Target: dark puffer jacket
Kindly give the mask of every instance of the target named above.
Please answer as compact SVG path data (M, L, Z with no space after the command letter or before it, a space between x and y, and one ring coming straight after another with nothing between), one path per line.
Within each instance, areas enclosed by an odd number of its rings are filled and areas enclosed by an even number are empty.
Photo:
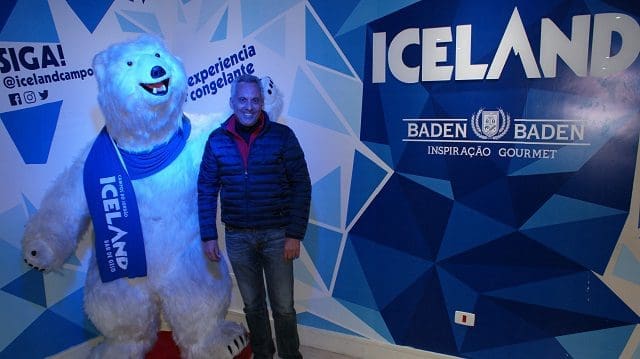
M267 229L286 227L286 237L302 240L306 230L308 220L311 195L311 183L304 154L294 133L289 127L269 120L263 111L264 121L248 145L235 131L235 119L233 115L218 128L211 133L205 147L198 180L198 200L201 237L203 241L217 239L216 217L218 193L220 193L221 219L226 225L240 228Z

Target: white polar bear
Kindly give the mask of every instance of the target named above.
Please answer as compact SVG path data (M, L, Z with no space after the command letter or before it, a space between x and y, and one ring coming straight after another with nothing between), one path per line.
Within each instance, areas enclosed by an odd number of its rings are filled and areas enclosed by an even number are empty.
M190 133L183 148L167 166L147 177L131 180L138 208L146 261L146 276L119 279L103 282L96 258L100 243L93 250L88 270L84 292L85 311L106 339L92 350L91 356L98 358L143 358L155 343L162 315L169 324L184 358L231 358L248 344L244 328L239 324L225 320L230 300L232 282L225 261L209 262L202 252L197 211L197 177L205 142L211 130L222 119L188 116L191 120ZM187 124L183 119L183 107L187 92L186 76L182 63L167 50L161 41L152 37L144 36L135 40L113 45L94 57L93 65L98 84L98 100L105 119L106 130L121 154L142 155L142 167L159 160L152 150L165 147L179 134L189 133ZM87 230L97 229L96 220L90 217L91 206L85 196L83 174L90 147L66 170L62 173L44 197L38 212L28 221L23 242L23 254L28 265L47 272L60 268L76 248L78 241ZM116 192L121 183L113 183L113 187L102 187L103 205L111 235L104 245L112 260L116 254L117 262L111 261L108 268L131 266L132 259L125 256L131 252L131 244L117 244L129 234L115 226L127 210Z

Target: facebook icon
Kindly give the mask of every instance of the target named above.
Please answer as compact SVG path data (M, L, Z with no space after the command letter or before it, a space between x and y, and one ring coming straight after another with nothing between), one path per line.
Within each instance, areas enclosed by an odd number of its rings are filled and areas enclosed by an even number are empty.
M13 106L21 105L22 103L21 97L19 93L11 93L10 95L9 93L10 104Z

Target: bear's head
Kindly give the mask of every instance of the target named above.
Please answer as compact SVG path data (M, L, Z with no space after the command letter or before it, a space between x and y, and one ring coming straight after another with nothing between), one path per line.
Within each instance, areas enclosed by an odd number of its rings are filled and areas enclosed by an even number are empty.
M121 148L133 152L146 152L169 140L182 123L182 113L187 94L186 74L182 62L168 51L160 39L148 35L144 35L136 39L112 45L96 55L93 60L93 68L98 82L98 100L105 119L105 124L110 135Z
M271 121L277 122L282 112L283 108L283 98L282 94L269 75L264 77L260 78L263 95L263 109L268 115Z

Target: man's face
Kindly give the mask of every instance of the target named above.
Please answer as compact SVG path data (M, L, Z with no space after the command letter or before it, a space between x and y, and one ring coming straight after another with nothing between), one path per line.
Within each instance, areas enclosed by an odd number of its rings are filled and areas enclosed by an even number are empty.
M237 84L236 91L236 95L230 99L230 106L242 125L247 126L251 126L255 124L261 112L263 104L263 101L259 86L254 83L248 83L242 82Z

